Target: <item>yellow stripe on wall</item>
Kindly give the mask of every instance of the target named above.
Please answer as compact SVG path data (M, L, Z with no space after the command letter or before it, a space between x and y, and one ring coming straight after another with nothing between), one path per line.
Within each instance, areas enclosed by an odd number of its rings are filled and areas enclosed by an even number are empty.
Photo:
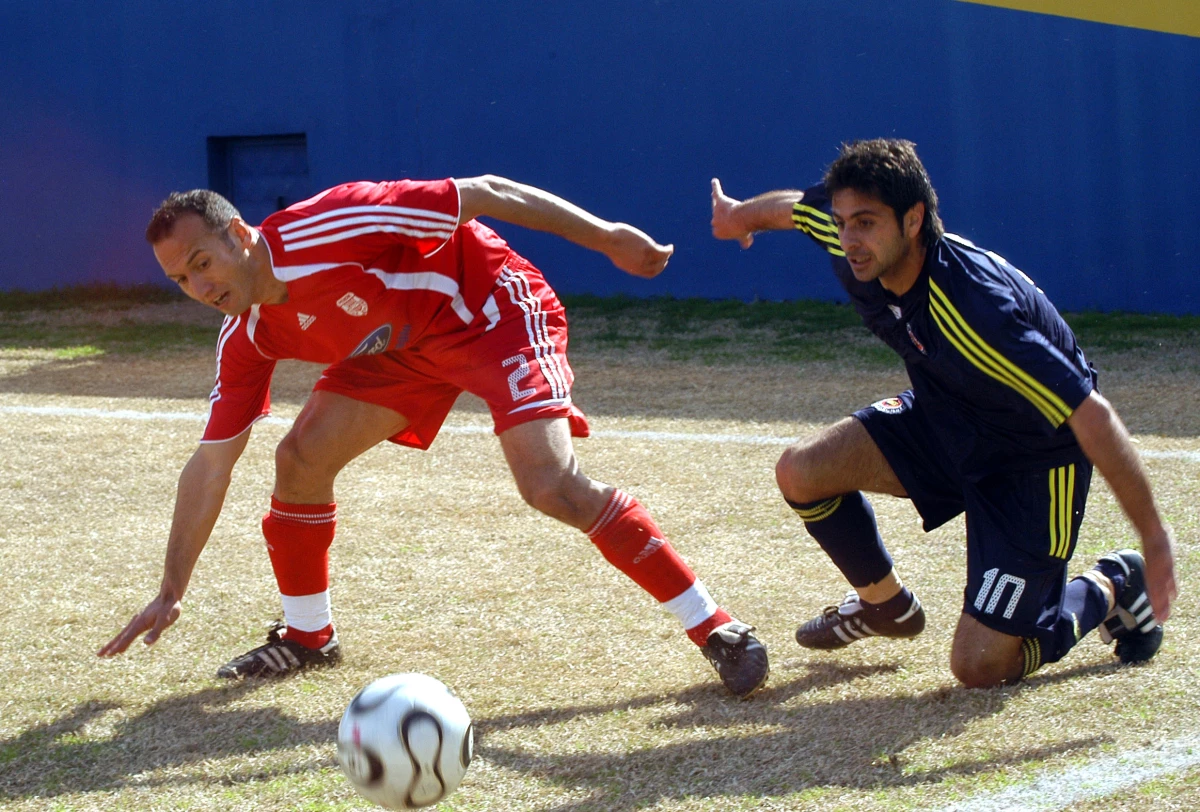
M1080 0L957 0L962 2L1058 16L1200 38L1200 2L1196 0Z

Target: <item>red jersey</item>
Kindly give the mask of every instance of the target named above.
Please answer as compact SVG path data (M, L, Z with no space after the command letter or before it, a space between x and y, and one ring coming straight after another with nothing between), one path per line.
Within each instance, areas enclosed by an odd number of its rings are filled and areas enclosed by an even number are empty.
M273 274L287 285L288 301L282 304L257 304L237 317L226 317L217 345L217 375L202 443L234 438L270 410L269 385L276 360L287 358L330 364L356 356L400 350L427 336L441 335L463 329L476 320L494 318L488 299L511 248L492 230L473 220L459 226L460 201L453 179L433 181L356 182L335 187L269 216L259 228L270 252Z

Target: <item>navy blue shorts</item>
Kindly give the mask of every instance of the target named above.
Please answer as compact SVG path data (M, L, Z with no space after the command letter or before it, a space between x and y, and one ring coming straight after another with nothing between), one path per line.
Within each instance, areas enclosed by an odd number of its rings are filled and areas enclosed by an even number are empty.
M880 402L854 413L883 454L921 516L927 532L966 512L968 566L963 611L994 630L1020 637L1032 637L1047 633L1056 622L1066 583L1066 566L1075 549L1093 469L1087 461L1042 470L997 473L969 482L956 470L937 434L910 390Z

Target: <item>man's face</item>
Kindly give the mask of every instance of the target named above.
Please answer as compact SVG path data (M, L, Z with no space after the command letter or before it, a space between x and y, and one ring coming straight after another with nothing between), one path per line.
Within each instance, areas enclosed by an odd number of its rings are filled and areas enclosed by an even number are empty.
M244 243L247 236L245 226L235 219L226 232L210 232L200 215L186 214L177 221L170 236L153 245L153 250L167 277L179 285L180 289L192 299L215 308L227 315L237 315L247 310L254 301L254 277L252 265Z
M884 277L904 260L915 247L915 240L923 215L923 207L920 203L905 215L906 228L902 230L892 209L874 196L852 189L842 189L833 194L831 204L833 221L837 228L840 242L856 279L861 282L869 282ZM911 228L914 221L917 228Z

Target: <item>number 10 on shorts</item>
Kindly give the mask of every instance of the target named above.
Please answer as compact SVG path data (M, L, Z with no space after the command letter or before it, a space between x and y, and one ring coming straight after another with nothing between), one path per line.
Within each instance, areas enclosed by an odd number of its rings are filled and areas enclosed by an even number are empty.
M985 572L982 586L974 603L975 610L990 614L994 613L1008 585L1013 584L1012 594L1003 614L1003 619L1011 619L1020 598L1026 586L1026 580L1007 574L1000 574L999 568L993 568Z

